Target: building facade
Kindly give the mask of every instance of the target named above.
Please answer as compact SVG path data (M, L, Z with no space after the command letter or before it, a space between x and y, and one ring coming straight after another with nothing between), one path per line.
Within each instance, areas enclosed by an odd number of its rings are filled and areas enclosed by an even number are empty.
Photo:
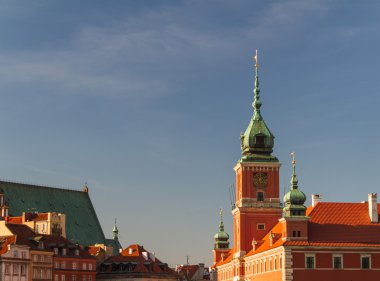
M219 281L261 280L304 281L330 280L339 281L380 280L380 224L378 220L379 213L377 199L377 194L368 194L368 202L356 203L329 203L321 202L321 197L313 194L312 207L305 207L306 196L298 186L295 157L292 153L292 162L293 168L289 190L285 195L281 205L279 193L279 174L281 165L276 157L272 155L275 138L265 123L261 113L261 107L257 57L256 53L256 71L253 106L254 112L245 133L240 135L241 141L242 156L234 168L236 175L236 202L233 211L234 227L233 231L234 243L232 247L229 246L229 236L224 230L223 220L219 224L219 232L214 236L215 241L213 253L212 279Z
M1 244L0 255L0 280L7 281L29 281L30 275L30 256L29 247L24 245L18 245L14 244L15 240L15 237L8 237L0 240Z

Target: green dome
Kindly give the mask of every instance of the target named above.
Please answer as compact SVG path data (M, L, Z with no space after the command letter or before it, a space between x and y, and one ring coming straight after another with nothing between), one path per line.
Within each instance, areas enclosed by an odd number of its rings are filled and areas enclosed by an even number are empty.
M304 204L306 200L306 196L303 192L298 189L292 189L286 193L283 199L285 204L298 205L302 205Z
M224 231L220 231L214 235L214 239L219 241L223 241L223 240L227 241L229 239L229 235Z

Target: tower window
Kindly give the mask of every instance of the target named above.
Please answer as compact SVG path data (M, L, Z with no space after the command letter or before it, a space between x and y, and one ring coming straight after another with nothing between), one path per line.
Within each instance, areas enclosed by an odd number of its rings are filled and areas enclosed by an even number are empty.
M264 201L264 192L257 192L257 201Z
M294 230L293 233L293 237L301 237L301 231L298 231Z
M257 229L260 230L265 230L265 224L263 223L258 223L257 225Z

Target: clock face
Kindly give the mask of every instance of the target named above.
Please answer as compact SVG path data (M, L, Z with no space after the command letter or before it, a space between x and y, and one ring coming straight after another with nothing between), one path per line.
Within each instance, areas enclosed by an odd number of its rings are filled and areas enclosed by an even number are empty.
M267 173L259 172L258 173L254 173L253 178L253 182L255 187L260 187L262 188L267 187Z

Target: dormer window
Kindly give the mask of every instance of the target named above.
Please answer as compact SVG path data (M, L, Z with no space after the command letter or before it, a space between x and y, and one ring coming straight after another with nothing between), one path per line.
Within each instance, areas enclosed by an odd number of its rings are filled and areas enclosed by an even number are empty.
M78 256L79 256L79 249L75 249L75 255Z
M64 248L62 250L62 255L66 255L67 254L67 250L68 249Z
M44 247L44 241L39 241L38 243L38 247L39 249L43 249Z
M54 254L57 255L59 254L58 248L56 246L54 249Z

